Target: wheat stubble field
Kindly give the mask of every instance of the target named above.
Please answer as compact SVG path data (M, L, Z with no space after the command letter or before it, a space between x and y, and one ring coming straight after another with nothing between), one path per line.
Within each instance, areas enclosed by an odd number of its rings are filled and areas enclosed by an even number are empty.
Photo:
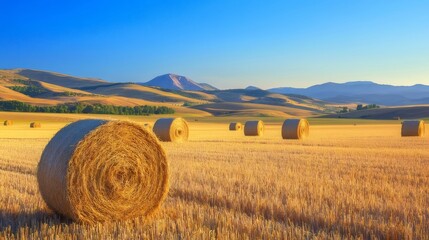
M41 129L29 129L26 121L18 121L12 126L0 126L0 239L42 238L47 239L137 239L141 238L158 239L323 239L429 239L429 138L400 138L400 124L338 124L311 125L309 139L303 141L281 140L281 122L268 123L263 137L244 137L242 132L229 132L227 122L190 121L190 140L185 143L162 143L168 155L170 166L170 190L169 195L159 212L151 219L136 219L131 221L100 224L90 226L74 223L55 214L48 210L40 195L35 175L37 164L44 147L55 133L68 122L64 121L42 121ZM139 122L145 122L145 118L134 118Z

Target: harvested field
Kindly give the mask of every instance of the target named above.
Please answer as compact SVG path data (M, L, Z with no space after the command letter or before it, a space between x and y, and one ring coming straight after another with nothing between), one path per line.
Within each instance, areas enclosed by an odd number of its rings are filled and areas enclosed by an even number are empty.
M87 238L94 236L102 239L131 238L193 239L204 238L234 239L283 238L293 239L392 238L426 239L429 234L429 152L427 151L429 136L401 138L401 123L359 125L347 124L341 125L331 124L319 125L311 123L311 136L303 141L283 140L281 134L281 122L266 122L264 135L258 138L249 138L228 130L229 121L218 119L216 123L189 121L189 141L181 144L166 142L161 143L167 154L170 167L170 192L159 212L149 221L140 219L100 224L96 226L74 223L51 212L46 206L39 193L36 177L36 167L42 151L50 139L66 122L48 122L40 129L29 129L26 122L16 122L12 127L0 126L0 238L13 238L49 236L53 238L66 238L72 236ZM134 118L142 124L148 119Z

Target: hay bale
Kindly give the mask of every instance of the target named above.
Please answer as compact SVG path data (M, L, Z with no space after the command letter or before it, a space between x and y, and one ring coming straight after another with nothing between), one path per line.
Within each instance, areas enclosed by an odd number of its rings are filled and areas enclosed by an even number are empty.
M39 122L34 122L30 123L30 128L41 128L41 123Z
M423 120L407 120L402 122L401 135L402 136L424 136L425 132L425 124Z
M90 223L129 219L141 216L148 216L158 209L168 192L168 165L165 152L154 135L140 126L129 122L121 121L91 120L82 120L73 123L60 130L51 140L43 151L38 167L37 178L41 195L49 207L55 211L76 221Z
M13 121L11 120L5 120L4 122L4 126L8 126L13 125Z
M156 121L153 128L154 133L156 134L159 140L169 142L180 142L187 141L189 134L189 130L187 122L182 118L161 118Z
M242 129L242 124L238 122L232 122L231 124L230 122L229 129L231 131L237 131Z
M305 119L289 119L285 120L282 126L282 138L285 139L303 139L309 136L309 124L307 120Z
M263 121L257 120L259 121L247 121L245 124L244 128L244 132L245 136L262 136L264 131L264 125Z

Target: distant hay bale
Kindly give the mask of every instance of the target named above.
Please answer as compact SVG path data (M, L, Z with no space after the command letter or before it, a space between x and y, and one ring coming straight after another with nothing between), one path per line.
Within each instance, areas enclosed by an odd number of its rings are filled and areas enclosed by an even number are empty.
M238 122L232 122L231 124L230 122L229 129L231 131L237 131L242 129L242 124Z
M183 142L188 140L189 134L189 130L187 122L182 118L161 118L156 121L153 128L153 131L157 136L159 140L169 142Z
M11 120L5 120L4 122L4 126L8 126L13 125L13 121Z
M423 120L407 120L402 122L401 135L402 136L424 136L425 132L425 124Z
M307 120L305 119L289 119L285 120L282 126L282 138L285 139L303 139L309 136L309 124Z
M244 132L245 136L262 136L264 131L264 125L263 121L259 121L261 120L257 121L247 121L245 124L244 128Z
M41 123L39 122L34 122L30 123L30 128L41 128Z
M168 189L168 165L165 152L159 142L153 134L136 124L123 121L89 120L82 120L64 127L54 136L43 151L38 167L37 178L41 195L50 208L61 214L79 222L91 223L130 219L142 216L148 216L155 212L167 195Z

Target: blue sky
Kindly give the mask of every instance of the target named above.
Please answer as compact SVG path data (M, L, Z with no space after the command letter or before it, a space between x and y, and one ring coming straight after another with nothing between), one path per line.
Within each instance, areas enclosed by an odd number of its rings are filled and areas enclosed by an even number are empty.
M233 88L254 85L264 88L285 86L304 87L329 81L342 82L357 80L366 80L397 85L429 84L429 1L322 0L318 1L297 0L293 1L220 0L214 1L52 1L9 1L2 1L2 13L0 17L0 68L29 68L54 71L78 76L97 77L112 81L137 81L144 82L164 73L175 73L185 75L196 81L209 83L222 88Z

